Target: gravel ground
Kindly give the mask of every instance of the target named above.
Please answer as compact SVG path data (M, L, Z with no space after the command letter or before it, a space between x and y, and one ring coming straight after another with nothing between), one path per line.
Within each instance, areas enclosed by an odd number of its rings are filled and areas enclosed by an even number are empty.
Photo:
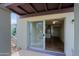
M16 45L16 41L15 37L12 37L11 40L11 53L13 54L21 50L21 48L17 48Z

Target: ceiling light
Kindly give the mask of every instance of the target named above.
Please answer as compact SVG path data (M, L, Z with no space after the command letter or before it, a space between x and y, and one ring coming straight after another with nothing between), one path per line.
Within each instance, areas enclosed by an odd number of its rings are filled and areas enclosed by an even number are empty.
M52 24L55 24L59 21L53 21Z

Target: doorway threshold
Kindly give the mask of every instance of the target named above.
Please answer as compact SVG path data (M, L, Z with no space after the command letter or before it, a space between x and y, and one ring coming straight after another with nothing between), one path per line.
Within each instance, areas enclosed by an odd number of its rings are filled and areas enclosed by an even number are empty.
M31 48L26 49L29 50L42 53L49 54L51 56L65 56L65 54L61 52L57 52L45 50L37 49Z

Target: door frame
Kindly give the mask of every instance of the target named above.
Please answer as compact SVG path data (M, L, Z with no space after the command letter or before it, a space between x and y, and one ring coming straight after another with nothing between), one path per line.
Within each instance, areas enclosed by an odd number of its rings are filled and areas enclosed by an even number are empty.
M64 25L63 23L64 29L64 34L63 32L64 36L64 52L53 51L45 49L46 50L50 52L54 52L61 53L65 53L65 19L67 18L64 17L62 18L57 18L56 20L64 20ZM44 21L50 20L48 21L53 20L54 20L56 19L48 19ZM45 46L46 48L46 44L45 42ZM46 23L45 22L45 24L46 24ZM45 27L46 27L46 26L45 25Z
M27 23L32 22L36 22L43 21L43 35L44 33L43 40L43 49L35 48L31 47L33 48L30 48L31 49L41 50L45 50L51 52L57 52L55 51L51 51L46 49L46 45L45 41L46 43L45 39L46 41L45 37L46 39L45 35L46 23L47 20L55 20L53 19L48 19L46 20L33 21L27 21ZM64 26L65 26L65 17L63 18L56 18L60 20L61 19L63 19L64 21ZM64 40L64 54L65 52L65 38ZM29 44L30 42L28 38L28 43L29 41L28 45L28 49L29 48ZM28 29L27 32L30 32L28 30L30 29ZM62 52L58 52L56 53L60 53ZM65 34L65 29L64 32ZM28 25L26 26L28 27ZM29 35L28 36L29 38ZM65 35L64 34L64 36L65 36ZM65 27L64 27L64 28L65 28Z

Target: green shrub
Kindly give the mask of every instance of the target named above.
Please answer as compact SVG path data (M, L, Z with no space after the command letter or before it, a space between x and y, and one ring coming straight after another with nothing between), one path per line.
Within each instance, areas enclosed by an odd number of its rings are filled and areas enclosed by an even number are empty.
M12 33L13 36L17 35L16 34L16 28L13 28Z

